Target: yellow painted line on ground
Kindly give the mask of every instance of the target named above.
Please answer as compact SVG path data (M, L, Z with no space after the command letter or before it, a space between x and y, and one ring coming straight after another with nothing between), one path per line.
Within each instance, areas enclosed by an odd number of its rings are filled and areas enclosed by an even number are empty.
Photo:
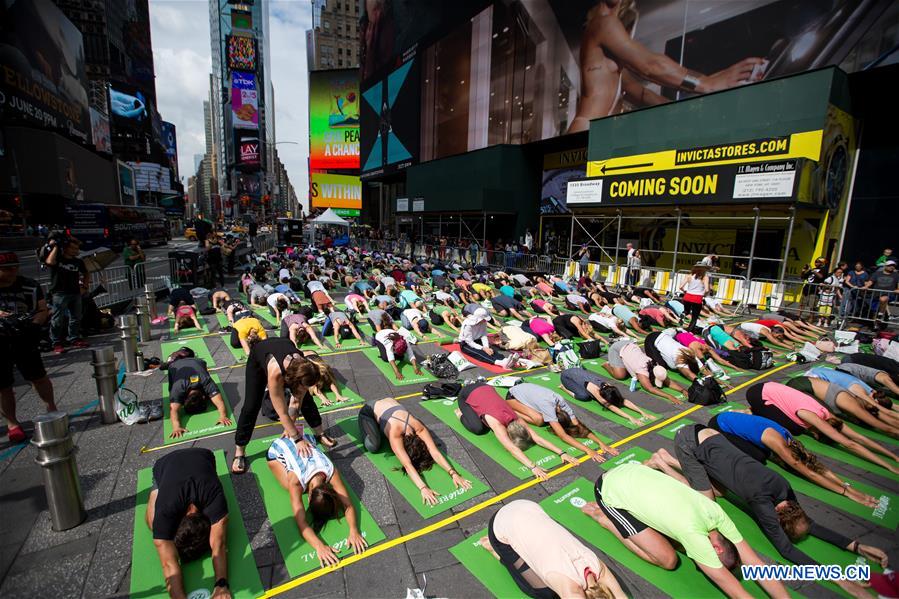
M538 479L534 478L458 513L404 535L369 548L361 554L350 556L342 560L335 566L320 569L288 581L267 591L259 597L264 599L276 596L337 570L431 533L483 510L542 482ZM616 448L656 430L664 427L704 407L700 405L694 405L674 416L612 443L611 447ZM768 371L732 389L727 393L733 393L794 364L789 363ZM548 473L548 479L557 476L573 468L573 464L565 464ZM579 458L579 464L586 461L590 458L586 455Z

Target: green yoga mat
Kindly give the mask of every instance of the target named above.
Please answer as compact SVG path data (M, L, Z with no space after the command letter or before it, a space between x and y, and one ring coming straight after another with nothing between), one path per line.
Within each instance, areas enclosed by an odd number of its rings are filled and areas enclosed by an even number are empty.
M420 491L404 471L399 460L394 454L385 439L380 451L376 453L367 452L362 445L362 436L355 416L341 420L337 423L351 438L369 460L387 480L406 500L422 518L427 519L488 491L489 487L453 460L448 458L450 465L464 478L472 483L472 489L456 489L450 476L436 464L429 470L420 474L425 483L438 495L438 503L434 506L425 505L422 501Z
M770 461L768 466L786 478L796 492L815 498L845 512L855 515L894 532L899 524L899 498L896 494L881 490L869 484L860 482L843 476L844 480L860 491L879 498L880 503L874 508L867 507L853 501L846 497L824 489L807 480L781 468Z
M134 598L168 598L161 566L152 538L152 532L146 523L146 511L152 480L152 468L146 468L138 471L132 550L130 596ZM228 546L228 579L231 591L235 597L256 597L263 593L263 588L232 485L223 453L219 450L214 452L217 472L226 496L229 516L226 535ZM187 563L182 569L185 590L188 596L202 588L211 594L215 581L211 555L202 559Z
M370 325L366 322L362 323L356 323L356 327L363 341L360 341L353 336L347 339L341 339L339 348L335 345L333 331L329 332L329 334L325 336L321 334L321 325L317 325L316 331L321 339L334 349L330 353L340 352L352 349L370 347L372 338L374 333Z
M899 475L893 473L883 467L868 461L843 449L839 446L833 446L819 441L810 436L803 435L800 442L809 450L817 454L845 464L851 465L873 474L895 481L899 481Z
M277 329L280 325L279 320L273 315L271 313L268 307L257 306L253 306L251 309L256 317L268 323Z
M247 360L247 356L244 351L240 346L236 348L232 347L230 340L230 334L222 338L222 343L232 355L236 363L237 362L244 362Z
M192 325L188 328L183 329L176 334L174 328L175 326L175 321L171 319L169 329L169 339L180 339L192 337L209 333L209 329L206 321L203 316L198 314L197 318L201 325L199 330Z
M581 477L539 503L549 516L601 551L600 557L605 554L659 589L659 593L673 597L707 598L723 596L721 592L694 564L684 553L679 552L679 561L675 570L666 570L646 562L632 552L611 533L594 520L581 512L581 507L588 502L595 501L593 483ZM744 587L756 597L767 597L761 588L754 584L743 582Z
M197 358L205 360L207 367L214 367L216 364L209 350L204 338L189 339L170 341L162 343L160 349L161 358L164 362L169 355L182 347L187 347L193 350Z
M438 379L428 372L424 367L420 365L421 375L415 374L412 365L404 360L397 362L397 366L404 377L404 380L397 380L389 363L381 360L378 348L374 347L364 348L361 353L369 359L377 368L386 379L394 386L400 386L433 382Z
M228 322L227 315L221 312L217 312L215 316L220 328L224 329L230 326L230 323Z
M625 418L603 407L597 401L580 401L573 398L560 388L561 380L559 373L547 371L548 372L532 375L525 378L526 382L534 383L554 391L564 398L573 406L582 407L601 418L631 429L636 429L653 422L658 421L659 415L649 410L644 410L654 416L656 420L648 420L639 425L635 425ZM624 412L640 418L640 414L628 408L621 408Z
M534 475L504 448L491 431L483 435L476 435L465 428L454 412L457 407L456 400L441 400L423 401L421 405L458 434L476 447L513 475L522 480L530 478ZM562 462L559 456L544 448L534 445L524 452L529 459L546 471L559 466ZM548 440L556 446L574 456L584 455L581 451L563 442L550 431L548 427L534 427L538 435ZM596 444L592 441L580 439L590 449L596 449ZM604 442L608 443L611 441L606 437L596 434Z
M346 396L348 400L338 403L333 399L333 395L329 390L326 394L332 402L331 405L323 405L317 397L313 396L316 404L319 408L319 413L324 413L338 409L345 408L349 406L357 405L365 401L363 397L344 383L337 381L337 385L342 395Z
M255 478L270 522L290 576L295 577L319 568L320 564L316 553L300 535L291 506L288 491L282 488L268 466L266 454L271 442L279 437L275 436L251 441L246 448L248 462ZM319 538L331 546L339 558L352 554L352 549L347 545L346 540L349 528L345 517L327 522L318 534ZM370 546L387 538L345 480L344 481L356 510L359 521L359 532ZM303 498L304 505L308 507L308 496L304 493ZM250 562L254 563L251 556Z
M167 381L162 384L163 432L163 445L167 445L193 439L197 439L213 434L236 429L236 422L229 399L225 394L220 379L215 373L210 376L222 393L227 415L232 420L232 424L228 426L215 425L219 418L219 412L210 401L207 411L199 414L188 415L182 411L179 417L183 427L187 429L186 433L180 437L173 439L169 437L172 431L172 425L169 415L169 386Z
M486 527L450 549L450 553L491 593L493 597L502 598L523 597L522 593L504 565L489 552L480 545L480 539L487 536L487 529Z

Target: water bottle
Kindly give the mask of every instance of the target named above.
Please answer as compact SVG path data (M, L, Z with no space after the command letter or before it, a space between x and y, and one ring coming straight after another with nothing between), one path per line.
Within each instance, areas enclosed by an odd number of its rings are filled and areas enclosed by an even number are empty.
M632 377L630 381L629 388L630 392L635 392L637 389L638 384L638 380L637 377Z

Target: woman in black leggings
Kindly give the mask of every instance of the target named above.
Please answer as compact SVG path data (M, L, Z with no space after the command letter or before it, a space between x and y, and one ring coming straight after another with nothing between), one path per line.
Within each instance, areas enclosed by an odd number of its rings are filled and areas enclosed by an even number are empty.
M311 455L312 447L305 441L288 414L285 390L289 388L294 397L301 397L300 411L306 422L315 432L315 439L330 449L336 443L323 433L321 415L308 390L319 382L320 372L316 365L306 359L289 339L271 338L259 342L252 346L246 365L246 381L243 405L237 423L235 435L235 451L232 466L232 473L241 474L246 471L245 447L250 440L267 387L274 408L287 436L296 442L301 455Z

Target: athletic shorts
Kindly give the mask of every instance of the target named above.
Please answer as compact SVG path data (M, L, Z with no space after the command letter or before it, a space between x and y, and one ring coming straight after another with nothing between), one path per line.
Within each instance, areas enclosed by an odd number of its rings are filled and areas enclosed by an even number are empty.
M38 348L30 343L17 343L15 349L9 342L3 342L0 346L0 389L11 388L14 384L14 376L13 365L17 368L25 380L30 382L43 378L47 374Z
M614 508L605 504L602 499L601 491L602 481L602 475L600 475L594 486L594 493L597 504L613 524L623 538L628 538L635 535L648 528L646 524L639 520L627 511L620 508Z
M620 354L621 349L629 343L633 343L633 340L629 339L622 339L617 341L610 346L608 350L608 362L611 366L619 368L624 368L625 366Z

